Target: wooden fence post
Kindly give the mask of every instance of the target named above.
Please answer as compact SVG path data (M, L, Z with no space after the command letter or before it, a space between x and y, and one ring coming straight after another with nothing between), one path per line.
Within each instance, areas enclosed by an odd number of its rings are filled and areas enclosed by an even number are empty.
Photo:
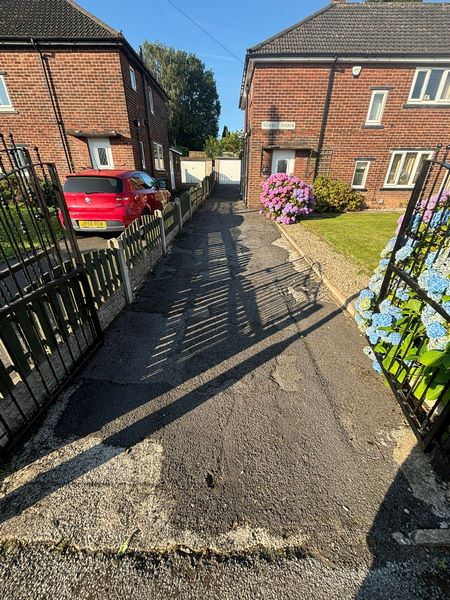
M130 305L133 301L133 295L126 258L123 242L124 241L120 239L114 238L109 241L110 246L114 251L116 258L120 276L124 287L125 302Z
M193 212L192 209L192 198L191 191L190 189L188 193L189 197L189 218L191 221Z
M161 244L162 250L162 254L164 257L167 253L167 247L165 229L163 212L159 210L156 210L154 214L159 219L160 227Z
M180 198L176 197L174 201L177 207L178 212L179 230L180 231L182 230L183 226L183 219L181 203Z

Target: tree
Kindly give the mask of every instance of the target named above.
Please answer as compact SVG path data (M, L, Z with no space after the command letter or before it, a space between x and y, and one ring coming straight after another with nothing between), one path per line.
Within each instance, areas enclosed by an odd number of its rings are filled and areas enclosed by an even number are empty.
M207 157L213 159L221 154L221 140L220 140L213 136L209 136L206 140L205 144L203 149Z
M243 150L244 132L239 130L232 132L228 132L228 135L221 140L221 154L239 157Z
M168 108L169 116L169 138L171 144L188 147L194 150L201 150L209 136L217 137L218 131L218 121L220 114L220 103L213 71L205 68L204 63L194 54L166 46L158 42L154 43L146 41L141 48L146 65L169 96Z
M207 157L215 159L214 158L223 155L227 156L240 157L243 147L244 135L243 131L238 130L233 132L228 132L226 136L219 139L210 135L206 141L203 149Z
M229 131L227 126L225 125L223 129L222 135L222 139L228 136L229 135Z

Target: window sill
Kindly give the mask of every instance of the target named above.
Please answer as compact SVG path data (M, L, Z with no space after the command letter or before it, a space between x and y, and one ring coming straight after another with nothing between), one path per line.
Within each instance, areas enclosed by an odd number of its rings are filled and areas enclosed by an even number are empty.
M0 108L0 114L16 114L19 112L13 108Z
M356 187L352 186L352 190L360 192L366 192L369 190L365 187L363 188L359 187Z
M450 108L450 103L406 103L402 105L402 108L410 109L414 109L416 108L421 109L425 108L432 109L430 108L446 109Z
M362 126L363 129L384 129L384 125L380 124L367 124L367 123Z
M385 186L380 188L379 187L379 191L394 191L392 192L401 191L406 191L411 192L414 188L414 186L410 187L400 186L394 186L390 187L391 186Z

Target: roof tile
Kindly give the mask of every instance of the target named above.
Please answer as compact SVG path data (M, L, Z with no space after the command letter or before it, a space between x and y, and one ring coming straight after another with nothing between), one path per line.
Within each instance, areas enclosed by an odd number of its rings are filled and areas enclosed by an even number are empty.
M450 3L394 2L363 2L365 3L332 4L328 6L286 30L248 50L249 55L285 54L298 55L415 55L450 55Z
M30 38L45 39L60 38L73 39L106 38L119 37L119 33L80 7L72 0L0 0L0 39L5 40L13 38Z

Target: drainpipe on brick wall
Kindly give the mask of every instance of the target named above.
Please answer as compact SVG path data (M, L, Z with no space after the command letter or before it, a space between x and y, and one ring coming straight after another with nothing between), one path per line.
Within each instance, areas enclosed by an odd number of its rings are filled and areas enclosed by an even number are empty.
M327 90L323 111L322 118L321 126L318 143L317 150L317 156L314 171L313 182L318 175L319 170L320 166L321 156L322 151L324 142L327 123L332 94L333 89L336 65L338 57L336 57L330 68Z
M57 124L69 172L74 172L74 167L72 157L59 104L47 56L43 54L36 41L32 38L30 38L32 44L39 54L46 83L54 114Z

